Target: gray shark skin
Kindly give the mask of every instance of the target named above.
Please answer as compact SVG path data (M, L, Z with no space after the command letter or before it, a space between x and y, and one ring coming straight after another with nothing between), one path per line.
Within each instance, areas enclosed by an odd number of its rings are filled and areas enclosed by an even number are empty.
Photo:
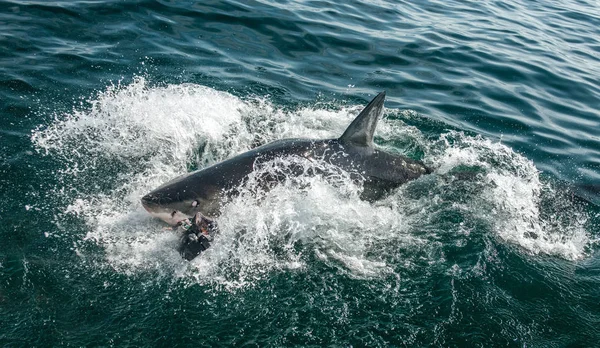
M259 161L266 161L291 155L310 159L319 158L352 174L351 177L361 178L365 181L362 198L368 200L376 200L389 191L424 174L428 174L432 171L421 162L399 155L377 150L373 144L373 136L377 123L383 112L385 92L380 92L355 119L340 138L320 140L300 139L288 139L280 140L261 146L209 167L183 175L164 184L144 196L141 200L144 207L150 214L174 225L183 219L191 217L198 212L213 218L220 214L220 208L225 201L238 193L236 189L243 185L249 174L253 172L255 164ZM269 183L280 178L264 178L266 188ZM294 175L304 175L301 170L291 170Z

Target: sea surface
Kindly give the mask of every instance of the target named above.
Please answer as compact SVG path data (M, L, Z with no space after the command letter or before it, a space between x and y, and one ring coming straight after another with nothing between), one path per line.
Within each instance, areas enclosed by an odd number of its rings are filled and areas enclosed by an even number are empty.
M600 341L600 3L596 0L419 1L381 0L343 1L210 1L92 0L46 1L0 0L0 346L355 346L467 346L554 347L597 346ZM329 178L306 176L291 178L267 193L256 182L256 176L276 171L299 158L281 158L257 169L236 198L227 203L219 220L221 232L208 251L189 263L176 253L177 236L143 210L139 197L175 176L210 165L279 138L337 138L368 101L383 89L387 92L386 109L375 136L377 147L424 161L435 171L399 188L373 204L360 199L361 184L344 173ZM301 163L307 170L328 165L317 161Z

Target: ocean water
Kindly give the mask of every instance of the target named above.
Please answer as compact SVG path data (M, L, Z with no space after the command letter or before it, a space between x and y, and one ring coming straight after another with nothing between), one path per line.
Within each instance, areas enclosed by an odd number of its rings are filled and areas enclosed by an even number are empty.
M592 0L486 1L192 1L110 0L52 1L0 0L0 345L5 346L530 346L540 347L597 346L600 339L600 2ZM175 252L177 237L145 212L139 201L142 195L175 176L210 165L273 140L294 137L321 138L338 137L364 105L381 90L387 91L386 111L374 137L378 147L425 161L435 172L403 186L375 204L359 200L361 187L343 172L332 178L298 176L265 193L255 181L256 175L280 170L290 161L327 170L327 164L283 157L259 167L239 196L226 205L219 220L222 231L209 251L189 263Z

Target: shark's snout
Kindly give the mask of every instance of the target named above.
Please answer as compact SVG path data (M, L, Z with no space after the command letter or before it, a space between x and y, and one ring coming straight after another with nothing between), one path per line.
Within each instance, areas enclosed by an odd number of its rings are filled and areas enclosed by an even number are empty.
M141 202L146 211L147 211L153 215L156 215L172 208L167 205L171 200L166 198L159 194L149 193L141 198Z
M151 194L147 194L141 198L141 202L144 208L150 213L152 213L154 209L152 208L156 208L159 204L157 196Z
M187 210L184 209L186 205L185 202L175 201L169 197L164 195L159 192L151 192L141 198L141 203L145 210L153 216L161 219L169 224L174 225L180 221L189 217Z

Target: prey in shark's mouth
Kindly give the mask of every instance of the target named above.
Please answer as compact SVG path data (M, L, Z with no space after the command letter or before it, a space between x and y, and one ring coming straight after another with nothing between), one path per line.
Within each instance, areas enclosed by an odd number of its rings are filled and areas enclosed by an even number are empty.
M220 214L220 208L225 200L236 194L236 190L253 171L257 159L266 160L292 155L308 158L320 158L343 170L362 173L365 180L363 198L370 200L378 199L390 190L406 182L432 172L423 163L398 154L394 154L375 149L373 142L373 136L378 121L384 110L385 91L376 96L354 120L340 138L319 140L301 139L288 139L280 140L261 146L209 167L175 178L152 191L142 198L142 205L152 215L172 225L192 216L199 212L214 219ZM305 175L300 171L297 175ZM269 183L264 183L267 188Z

